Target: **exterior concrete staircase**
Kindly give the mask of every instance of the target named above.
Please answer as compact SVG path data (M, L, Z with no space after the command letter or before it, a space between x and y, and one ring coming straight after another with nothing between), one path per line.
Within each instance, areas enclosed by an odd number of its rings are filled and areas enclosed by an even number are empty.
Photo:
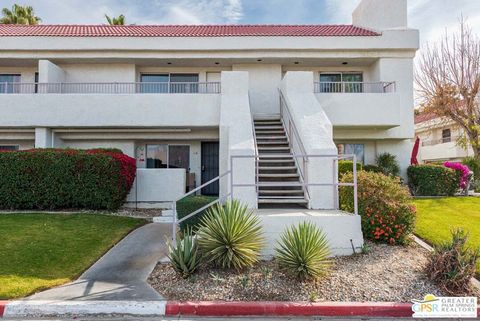
M282 121L279 119L258 119L254 120L254 126L257 146L259 155L258 166L258 179L259 183L275 183L276 186L259 186L258 200L259 206L264 207L294 205L305 207L308 203L302 186L287 186L288 183L300 183L301 179L298 167L293 157L289 141L284 127ZM272 157L265 157L270 154ZM282 183L287 183L283 186Z

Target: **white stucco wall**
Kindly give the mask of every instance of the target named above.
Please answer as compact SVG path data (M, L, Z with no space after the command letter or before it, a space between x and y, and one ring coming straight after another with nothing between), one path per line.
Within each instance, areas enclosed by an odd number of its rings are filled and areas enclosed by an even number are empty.
M62 68L47 60L39 60L38 66L39 78L39 83L62 83L66 81L66 77L65 72Z
M279 99L278 90L282 77L282 66L279 64L235 64L232 66L232 70L237 71L244 71L248 72L249 78L249 90L251 109L254 114L279 114Z
M255 184L255 158L249 158L235 159L232 166L229 158L234 155L255 155L255 149L252 126L251 116L248 95L249 81L247 72L240 71L222 72L221 116L220 114L220 174L224 173L228 170L232 170L232 175L234 184ZM230 189L230 180L227 178L220 180L220 195L224 195L229 192L233 194L233 198L237 199L246 204L251 208L257 208L257 196L255 187L234 187L232 192Z
M96 63L92 64L80 63L81 64L75 63L73 64L62 64L58 66L65 72L65 82L75 83L90 82L94 83L111 82L136 82L136 69L135 64L100 64Z
M313 89L313 72L287 72L285 75L281 85L281 89L286 101L289 106L293 121L297 128L307 155L332 155L332 158L320 158L310 157L308 160L307 183L326 184L336 183L337 179L334 175L334 163L333 161L337 154L337 149L333 141L333 127L331 123L314 94ZM334 196L335 190L335 186L309 186L308 189L310 197L309 207L313 209L332 209L336 206Z
M352 20L354 25L369 28L375 30L381 30L399 28L407 28L407 0L361 0L352 15Z
M201 127L218 126L220 115L220 94L41 94L16 94L14 95L0 95L0 126L47 127L59 127L78 126L82 127L141 126L186 126ZM15 105L15 113L11 112L11 107Z
M137 176L132 188L127 198L127 203L133 203L136 201L144 203L162 203L172 201L182 196L185 192L186 173L185 169L137 169Z

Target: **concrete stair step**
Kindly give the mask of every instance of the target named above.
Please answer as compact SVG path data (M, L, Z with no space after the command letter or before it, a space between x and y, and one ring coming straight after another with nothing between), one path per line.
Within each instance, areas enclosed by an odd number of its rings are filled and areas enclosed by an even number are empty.
M267 130L274 130L283 131L284 133L284 129L282 125L270 125L266 126L255 126L255 130L258 131L258 130L262 131Z
M259 195L263 196L266 195L271 195L275 196L284 195L289 195L293 194L300 195L298 194L304 195L304 191L300 189L301 190L259 190Z
M262 178L298 178L300 174L296 173L259 173L259 177Z
M257 137L257 143L258 141L271 140L277 140L288 141L286 137L286 136L281 135L273 136L269 136L267 135L263 136L261 135Z
M281 204L285 204L290 203L290 204L294 203L299 204L304 204L309 203L303 197L301 198L290 198L292 197L284 198L286 197L278 198L270 198L272 197L266 198L260 198L259 196L258 203L267 204L274 204L272 203Z
M262 170L297 170L297 167L295 166L264 166L260 165L259 168L260 172Z
M273 146L269 147L267 146L261 146L263 147L258 147L259 150L285 150L289 151L290 149L290 147L288 146L283 147L281 146Z

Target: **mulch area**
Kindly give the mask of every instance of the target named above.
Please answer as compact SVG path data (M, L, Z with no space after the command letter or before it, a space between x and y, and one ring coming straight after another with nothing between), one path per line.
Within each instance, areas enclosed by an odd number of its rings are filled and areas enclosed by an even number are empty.
M334 258L332 268L329 274L317 282L301 282L280 270L275 260L267 261L262 261L254 267L240 272L232 271L227 271L205 266L200 269L196 274L188 279L181 279L169 263L159 263L152 273L148 281L157 291L169 300L192 301L212 301L216 300L227 301L340 301L361 302L365 301L408 302L412 299L422 299L425 294L446 295L438 287L428 280L424 272L427 261L427 251L415 243L405 247L368 243L370 250L367 254L359 254L351 256Z

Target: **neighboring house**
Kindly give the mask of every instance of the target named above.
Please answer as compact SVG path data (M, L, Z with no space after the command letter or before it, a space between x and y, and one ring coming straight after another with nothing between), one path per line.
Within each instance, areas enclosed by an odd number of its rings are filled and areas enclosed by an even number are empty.
M420 145L418 161L424 163L452 161L460 161L465 158L474 156L473 150L470 146L467 148L461 147L457 142L459 138L464 137L464 131L461 127L450 120L426 113L421 113L415 116L415 130L416 136L420 138Z
M314 209L339 207L335 187L321 185L336 183L336 153L355 154L358 162L372 164L379 153L388 152L396 155L404 174L409 161L414 133L413 92L413 59L419 43L418 30L408 29L406 0L362 0L353 14L352 25L212 25L198 26L18 25L0 25L0 149L115 147L136 158L139 169L136 186L138 193L132 192L128 201L155 202L172 200L190 189L229 171L217 184L210 184L202 190L203 194L233 195L255 208L260 204L283 203L298 203ZM280 154L276 159L268 158L268 153ZM253 158L257 152L262 156L258 162ZM291 152L308 156L293 157Z

